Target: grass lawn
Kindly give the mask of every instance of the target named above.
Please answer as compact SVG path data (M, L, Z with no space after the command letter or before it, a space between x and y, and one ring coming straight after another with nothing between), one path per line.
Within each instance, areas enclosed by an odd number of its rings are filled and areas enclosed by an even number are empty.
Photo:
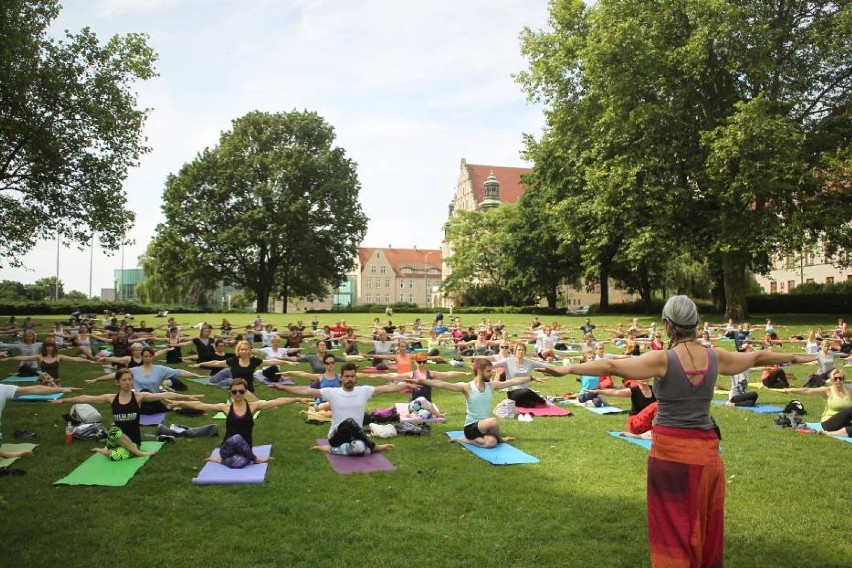
M3 434L10 443L15 429L33 430L39 437L35 455L14 464L28 474L0 479L0 507L5 545L0 560L2 566L217 566L619 566L648 566L645 502L646 450L607 436L607 430L623 430L625 415L599 416L574 406L572 418L537 418L531 423L502 420L503 433L518 437L514 445L541 460L535 465L493 466L446 442L445 431L462 429L465 402L460 394L435 390L434 401L450 415L425 438L394 438L397 450L388 454L398 471L337 476L321 454L308 451L315 439L326 436L327 427L305 424L296 405L263 412L255 426L255 444L274 444L266 482L258 486L192 486L191 481L221 438L181 439L166 446L146 463L125 488L53 486L90 455L94 443L77 441L65 446L63 415L69 406L9 401L3 413ZM723 431L723 456L729 481L726 505L726 564L737 567L790 565L804 567L850 566L850 493L847 478L852 462L852 443L773 429L774 416L714 406L711 412ZM782 339L813 327L834 328L831 317L773 317ZM83 380L103 373L101 365L62 363L63 386L84 386ZM574 377L556 378L536 388L546 395L578 389ZM226 391L189 382L190 393L204 393L206 402L225 401ZM824 406L823 399L803 397L809 421L818 421ZM168 415L165 422L193 426L215 422L209 415L193 418ZM341 316L364 332L376 314L346 314ZM759 402L783 406L794 396L761 391ZM181 323L221 322L222 314L178 316ZM392 406L406 395L376 396L369 408ZM610 328L631 318L590 316L597 326ZM114 383L85 385L89 395L115 391ZM585 317L556 317L565 328L576 330ZM530 315L500 315L509 324L526 324ZM271 314L266 318L279 325L298 319L292 315ZM792 367L798 386L813 367ZM13 373L17 363L2 361L0 377ZM244 324L253 316L228 314L230 322ZM258 384L258 395L271 398L280 394ZM483 316L464 314L462 323L474 325ZM413 322L414 314L396 314L395 322ZM332 323L336 314L319 314L321 324ZM627 408L630 400L613 398L609 402ZM165 320L136 315L152 324ZM108 423L109 408L99 407ZM801 348L785 343L784 352ZM660 318L642 317L644 325Z

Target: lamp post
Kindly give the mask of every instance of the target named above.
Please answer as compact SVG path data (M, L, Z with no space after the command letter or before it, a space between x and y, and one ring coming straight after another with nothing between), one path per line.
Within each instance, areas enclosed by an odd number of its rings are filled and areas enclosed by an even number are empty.
M425 253L424 258L424 267L425 285L426 307L429 307L431 303L431 300L429 292L428 267L428 258L430 254L435 251L430 251Z

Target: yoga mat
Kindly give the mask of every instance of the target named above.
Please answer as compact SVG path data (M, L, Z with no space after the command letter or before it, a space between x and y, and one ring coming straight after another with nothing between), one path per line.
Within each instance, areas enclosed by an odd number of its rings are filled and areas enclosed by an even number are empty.
M634 444L643 448L647 450L651 450L652 441L639 438L621 436L619 432L608 431L608 434L613 437L620 440Z
M488 462L494 465L511 465L518 464L539 463L538 459L506 443L500 443L492 448L485 449L471 444L458 444L475 455ZM450 431L446 433L449 438L464 438L464 431Z
M4 379L0 382L9 384L20 383L32 383L38 380L38 376L26 377L21 377L16 375L12 375Z
M158 413L154 414L140 414L140 426L156 426L162 423L165 418L166 414L164 413Z
M589 407L581 406L583 408L596 414L602 415L611 414L619 414L627 411L615 406Z
M189 378L186 380L199 384L219 388L228 388L230 385L222 383L219 384L211 383L209 377L203 378Z
M732 407L736 409L750 411L758 414L763 414L778 413L783 411L783 408L777 406L771 405L756 405L752 407L744 406L738 406ZM711 402L716 405L725 405L727 401L715 400Z
M226 414L222 412L219 412L212 417L214 419L219 419L223 420L227 418ZM259 410L254 412L253 419L257 419L260 413L260 411Z
M823 430L821 423L807 423L807 426L817 431L818 432L822 432ZM852 443L852 437L845 436L825 436L827 437L847 442Z
M276 382L272 382L266 377L261 374L259 377L255 376L257 380L267 386L270 386L275 384L286 385L293 385L295 384L291 379L283 378Z
M354 473L369 473L377 471L395 471L397 468L381 453L374 453L364 456L343 456L324 452L327 459L336 472L343 475ZM328 441L325 439L316 439L317 445L327 445Z
M243 468L233 469L218 463L207 462L197 476L191 480L194 485L250 484L262 484L265 479L268 463L251 464ZM257 446L252 448L257 457L270 457L272 444ZM218 447L212 453L213 458L219 456Z
M379 372L385 372L397 370L397 365L390 364L387 369L379 369L373 366L365 367L360 370L366 372L372 373Z
M535 416L545 417L556 416L572 416L573 413L558 406L551 404L545 407L522 407L516 406L515 411L519 414L531 414Z
M149 457L135 457L127 460L117 461L112 461L106 456L102 454L94 454L86 460L67 476L55 482L54 485L64 484L69 485L110 486L124 486L147 461ZM163 446L163 442L146 441L141 444L140 448L144 451L157 451Z
M7 451L14 451L33 450L38 444L24 443L17 443L13 444L9 444L1 444L0 449ZM18 456L13 458L6 458L0 459L0 467L5 467L9 466L20 458Z
M408 413L408 403L395 403L395 408L400 417L400 422L421 423L425 423L446 422L446 418L440 417L432 417L427 419L411 416L403 417L403 413Z
M22 401L49 401L58 399L62 397L65 393L56 393L52 394L33 394L18 396L11 400Z

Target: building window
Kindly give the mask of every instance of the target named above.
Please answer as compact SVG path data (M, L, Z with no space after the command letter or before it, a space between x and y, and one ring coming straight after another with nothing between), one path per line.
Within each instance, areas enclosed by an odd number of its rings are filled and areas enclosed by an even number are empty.
M399 288L402 289L404 288L404 282L403 280L399 280Z
M376 274L377 270L375 265L374 265L370 267L370 273L372 274Z
M826 284L830 285L834 284L834 277L826 277Z
M372 303L373 299L372 294L367 294L366 297L366 303Z
M389 279L385 279L385 288L390 288L391 286L391 280Z
M815 283L813 278L808 278L807 280L806 278L806 283L811 284Z
M407 275L412 274L413 270L409 267L404 267L400 270L402 274Z
M384 265L380 267L380 272L381 274L385 274L386 272L386 268Z
M408 280L409 288L414 288L414 281L412 280Z
M389 294L385 294L385 303L390 303L390 296Z
M770 285L770 294L775 294L779 291L778 290L777 282L771 280Z
M795 285L795 280L789 280L788 283L788 293L793 291L792 290L794 289Z
M814 264L815 255L813 253L809 252L805 254L805 265L808 266L813 266Z

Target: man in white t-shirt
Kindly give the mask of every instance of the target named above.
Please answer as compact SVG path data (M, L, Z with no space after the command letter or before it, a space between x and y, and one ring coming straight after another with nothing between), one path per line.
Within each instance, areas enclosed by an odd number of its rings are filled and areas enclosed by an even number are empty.
M377 387L369 386L357 386L356 367L354 363L345 363L341 369L340 378L342 386L318 389L304 386L274 385L274 388L293 394L323 399L331 405L332 421L328 436L329 445L313 446L313 450L343 455L367 455L373 452L380 452L394 449L393 444L374 444L363 431L363 422L367 401L375 395L401 391L412 386L406 383L391 383Z

